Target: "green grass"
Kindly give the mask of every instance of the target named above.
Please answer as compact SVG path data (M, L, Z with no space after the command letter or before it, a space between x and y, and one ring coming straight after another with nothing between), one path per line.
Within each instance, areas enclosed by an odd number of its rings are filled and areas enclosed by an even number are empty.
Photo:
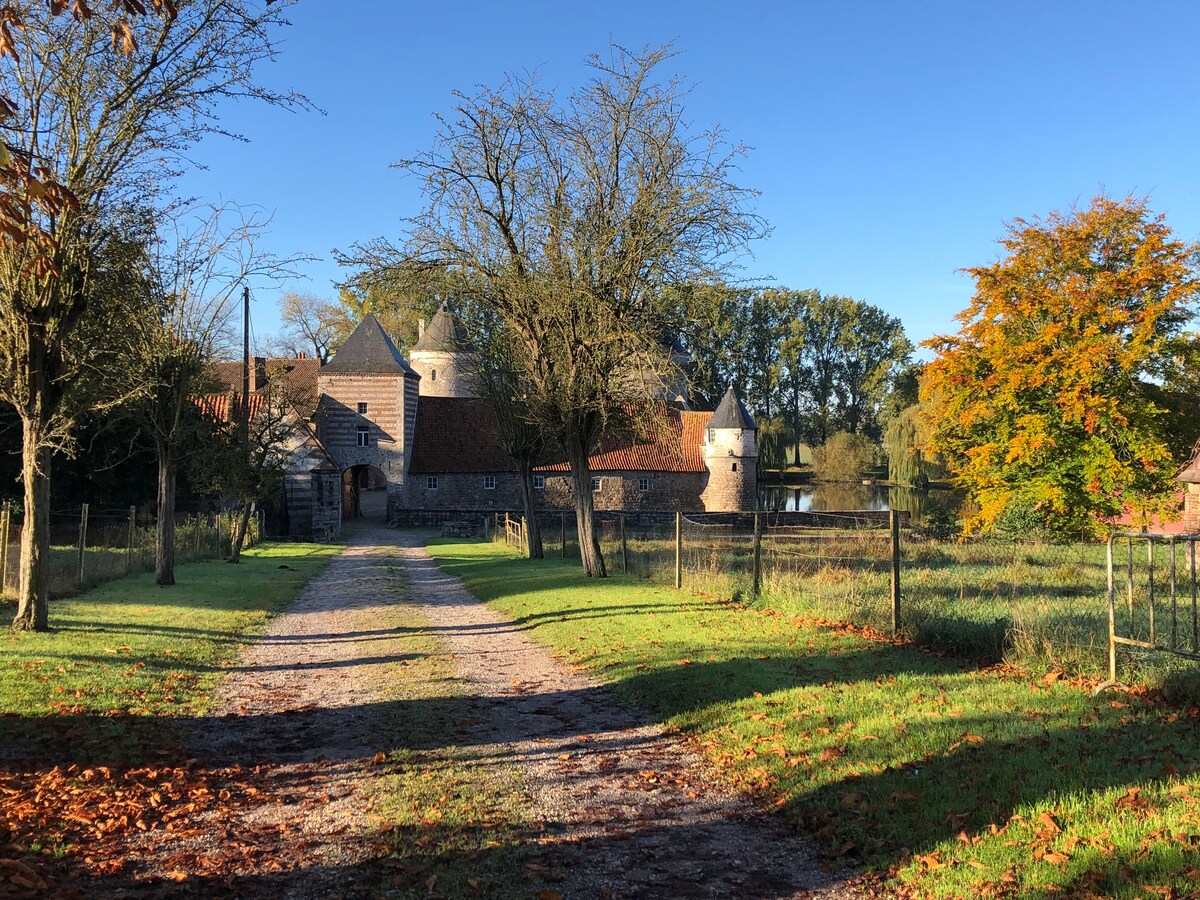
M50 602L50 633L0 632L0 715L34 718L62 712L105 714L119 712L156 715L203 712L212 685L245 640L261 631L270 616L290 601L307 581L320 572L339 547L304 544L270 544L245 552L238 566L217 561L177 566L175 586L156 587L149 572L106 583L74 598ZM15 607L3 605L0 614L11 615Z
M614 690L695 739L730 782L812 833L826 855L861 862L921 896L1052 896L1064 891L1116 897L1155 896L1150 888L1172 888L1186 896L1200 876L1200 732L1197 709L1174 711L1144 696L1107 694L1096 700L1062 679L1030 677L1010 668L984 669L913 648L867 640L852 630L815 627L780 612L678 592L628 576L588 582L570 560L519 561L497 545L442 541L429 548L444 569L463 578L471 590L530 630L536 639L612 684Z

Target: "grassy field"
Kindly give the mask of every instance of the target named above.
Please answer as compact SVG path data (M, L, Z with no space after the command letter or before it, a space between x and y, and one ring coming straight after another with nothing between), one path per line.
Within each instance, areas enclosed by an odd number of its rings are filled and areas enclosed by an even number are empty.
M0 722L4 740L35 741L52 739L54 730L46 718L59 716L90 723L88 733L75 736L85 742L108 740L118 730L114 713L145 715L190 715L204 712L211 687L243 642L259 631L340 548L307 544L279 544L246 551L239 566L216 561L177 566L175 587L158 588L148 572L109 582L75 598L50 602L50 633L0 632ZM0 614L11 617L16 607L5 603Z
M515 559L499 545L443 541L429 548L442 566L573 664L584 665L619 693L695 739L731 782L811 833L828 859L863 863L915 897L1046 897L1063 895L1109 897L1190 896L1200 875L1200 710L1169 708L1145 694L1105 694L1096 699L1052 670L1029 674L1010 667L985 668L863 635L859 629L823 626L779 612L680 592L628 576L587 582L572 561Z
M967 657L1009 661L1027 667L1050 665L1093 677L1106 671L1108 626L1106 549L1103 544L931 540L905 535L902 541L901 632L921 645ZM758 603L788 614L847 621L881 630L890 630L890 544L886 530L768 529L762 544L762 586ZM686 523L682 548L684 587L711 597L749 599L752 593L752 535L727 529ZM628 533L628 572L658 585L674 584L674 541L672 528L632 529ZM1136 596L1133 617L1118 621L1124 635L1146 639L1149 633L1145 601L1150 574L1145 545L1136 545L1131 559ZM1185 560L1181 549L1177 565L1181 595L1179 613L1181 644L1190 643L1191 624ZM1151 681L1173 668L1151 658L1123 659L1126 675ZM1168 595L1169 552L1164 544L1154 550L1154 586L1160 602ZM611 571L623 571L617 530L608 526L601 541ZM547 535L548 554L558 559L560 543L557 530ZM1124 576L1125 547L1118 546L1118 581ZM1167 607L1159 607L1160 625L1168 619ZM568 559L578 550L568 536Z

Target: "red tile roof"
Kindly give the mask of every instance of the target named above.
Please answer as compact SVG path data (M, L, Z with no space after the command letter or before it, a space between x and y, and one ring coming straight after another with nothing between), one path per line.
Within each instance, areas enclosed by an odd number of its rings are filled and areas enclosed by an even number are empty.
M705 425L712 414L705 412L680 411L671 407L660 406L660 417L650 423L648 440L625 436L602 439L588 459L593 472L619 471L704 472L703 446ZM538 467L539 471L569 472L569 463L560 459Z
M418 400L410 473L417 474L515 472L516 468L512 459L500 446L496 436L496 419L494 411L482 400L463 398L423 397Z
M481 399L422 397L419 401L413 442L414 448L409 471L413 474L460 474L514 472L515 465L496 439L496 421L494 411ZM652 439L639 441L626 437L601 440L599 449L590 456L592 471L704 472L703 447L704 426L712 414L681 411L661 405L661 417L654 423ZM570 470L566 461L556 458L539 467L538 471L563 472Z
M251 368L251 392L258 392L265 388L269 378L282 371L287 377L289 399L305 413L311 412L317 400L318 376L321 366L319 358L308 357L271 359L262 357L254 357ZM212 364L212 374L219 388L225 391L240 392L242 387L242 361L223 361Z
M196 397L195 401L202 411L220 422L225 423L236 421L242 407L241 394L228 391L224 393L203 395ZM260 394L250 394L250 414L252 418L260 414L265 406L266 398Z

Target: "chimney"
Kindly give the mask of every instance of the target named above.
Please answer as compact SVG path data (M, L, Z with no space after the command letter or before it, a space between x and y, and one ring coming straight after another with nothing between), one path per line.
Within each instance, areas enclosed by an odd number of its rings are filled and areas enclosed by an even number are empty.
M419 340L423 335L425 327L425 318L419 318L418 323L418 338Z
M303 351L299 351L297 355L298 360L299 359L306 359L306 353Z

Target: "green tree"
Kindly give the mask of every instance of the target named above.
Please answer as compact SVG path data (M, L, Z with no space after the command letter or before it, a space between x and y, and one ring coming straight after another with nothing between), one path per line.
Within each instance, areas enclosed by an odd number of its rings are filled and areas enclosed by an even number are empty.
M81 382L76 368L87 355L72 351L72 338L84 317L100 318L90 304L103 294L95 283L116 245L129 243L128 220L133 212L160 204L173 177L183 166L184 153L207 133L220 132L213 103L221 97L250 97L277 103L296 103L299 98L266 90L253 80L255 63L274 54L269 32L282 18L285 2L258 10L250 0L198 0L178 6L165 0L150 7L128 2L119 3L120 17L110 20L91 16L85 3L70 4L76 15L57 15L67 4L14 3L4 11L24 24L6 31L1 45L4 112L19 111L2 122L3 215L7 231L22 237L0 245L0 398L15 408L22 422L26 525L22 535L20 605L13 627L47 629L49 524L48 513L50 455L80 408L71 399Z
M1152 214L1143 199L1098 196L1088 206L1030 221L1016 219L1000 242L1007 255L994 264L967 269L977 286L970 306L956 317L963 327L956 335L935 337L927 343L938 355L926 367L921 396L929 403L930 447L945 456L958 482L981 508L970 527L988 529L1003 521L1035 521L1050 530L1095 530L1099 521L1128 509L1139 515L1171 514L1176 463L1170 451L1170 419L1147 390L1151 373L1161 371L1175 337L1189 317L1197 295L1196 247L1174 238L1163 217Z
M816 478L823 482L852 482L859 481L864 473L875 465L878 453L876 445L863 435L844 432L839 432L830 436L826 442L813 450L813 471Z

